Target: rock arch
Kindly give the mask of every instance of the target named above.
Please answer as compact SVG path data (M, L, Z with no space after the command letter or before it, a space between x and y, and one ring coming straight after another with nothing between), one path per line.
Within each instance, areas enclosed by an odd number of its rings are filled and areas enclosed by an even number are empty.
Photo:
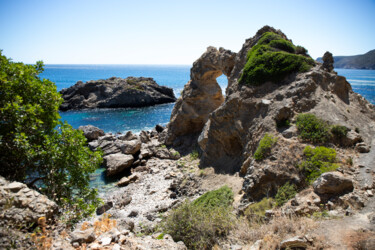
M234 65L236 53L226 50L222 48L208 47L206 52L197 60L193 64L190 75L190 80L185 86L180 98L177 101L173 109L170 122L168 126L168 134L166 140L166 145L173 145L177 146L182 143L182 139L179 142L178 138L185 136L197 135L201 132L211 113L216 109L225 101L220 87L216 80L216 78L223 74L229 78Z

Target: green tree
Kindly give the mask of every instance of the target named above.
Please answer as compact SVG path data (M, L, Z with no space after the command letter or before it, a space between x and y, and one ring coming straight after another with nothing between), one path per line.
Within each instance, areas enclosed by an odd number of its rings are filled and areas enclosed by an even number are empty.
M86 140L82 133L74 129L66 123L61 123L58 111L62 99L54 83L46 79L42 79L38 76L43 70L43 62L38 62L34 65L26 65L22 63L15 63L4 56L0 49L0 174L8 179L24 182L30 186L38 186L42 193L55 200L58 204L76 208L73 218L78 219L91 213L98 204L97 191L89 188L89 173L93 172L100 164L102 160L100 152L91 152L86 145Z

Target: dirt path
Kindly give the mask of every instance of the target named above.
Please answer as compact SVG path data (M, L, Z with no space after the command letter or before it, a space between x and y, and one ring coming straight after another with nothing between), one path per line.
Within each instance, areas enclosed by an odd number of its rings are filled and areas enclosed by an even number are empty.
M319 227L316 231L320 235L325 237L327 242L332 246L328 249L359 249L354 247L354 246L363 240L367 240L372 239L375 243L375 219L371 219L375 216L375 197L370 197L365 203L365 207L352 216L337 219L333 219L322 221ZM369 153L360 154L359 158L355 161L355 165L359 166L359 172L356 178L358 182L358 188L362 190L373 190L374 185L375 165L375 139L372 139L371 149ZM367 247L363 249L368 249Z

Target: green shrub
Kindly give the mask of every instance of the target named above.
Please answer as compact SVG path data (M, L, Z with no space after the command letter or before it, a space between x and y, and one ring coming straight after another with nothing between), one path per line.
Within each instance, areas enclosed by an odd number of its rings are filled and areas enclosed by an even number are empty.
M175 241L183 241L188 248L189 249L209 249L216 243L218 238L226 235L232 227L234 218L231 212L232 210L231 204L233 200L233 192L227 187L222 187L220 189L206 193L196 200L192 202L187 201L177 208L172 210L168 216L164 220L162 224L163 232L172 236Z
M279 188L277 193L275 197L276 206L281 206L291 199L295 196L297 192L296 187L294 184L291 184L288 182Z
M190 158L193 160L197 160L199 158L199 154L197 150L193 150L190 154Z
M223 206L227 207L231 205L233 201L233 193L231 189L227 186L224 186L216 190L207 192L193 202L194 207L195 206L200 206L202 207L211 208Z
M314 60L307 56L294 54L296 53L296 47L291 42L272 32L265 32L259 40L258 43L249 50L247 58L247 62L243 70L243 73L240 78L239 82L243 84L255 85L259 85L267 81L271 81L276 82L281 80L292 72L304 72L309 70L314 63Z
M269 198L265 197L260 201L253 204L252 204L246 208L245 212L244 212L246 217L250 219L250 218L253 219L262 220L265 215L265 211L273 208L273 206L275 203L273 198Z
M92 152L87 146L87 142L82 132L72 128L69 124L61 122L58 109L63 100L57 91L54 83L39 76L43 71L43 62L38 62L34 65L26 65L22 63L16 63L5 57L0 49L0 175L10 180L27 183L31 187L35 188L55 201L66 212L67 222L74 222L92 213L100 202L96 190L89 187L89 174L101 165L102 159L100 152Z
M335 125L331 127L331 132L335 139L341 140L341 139L345 138L349 130L346 126L336 125Z
M313 143L324 143L328 141L330 137L329 128L328 124L327 124L322 120L318 118L313 114L307 113L303 114L299 114L297 117L296 124L299 134L299 135L303 140L312 142Z
M311 146L306 146L303 153L307 159L301 163L300 167L303 171L306 177L306 182L311 183L323 173L326 172L333 171L340 166L336 163L336 152L334 149L321 146L317 147L314 150Z
M268 154L270 154L272 146L277 142L277 137L273 137L273 136L267 133L266 133L262 139L260 140L259 145L254 154L254 156L255 160L259 161L264 159Z

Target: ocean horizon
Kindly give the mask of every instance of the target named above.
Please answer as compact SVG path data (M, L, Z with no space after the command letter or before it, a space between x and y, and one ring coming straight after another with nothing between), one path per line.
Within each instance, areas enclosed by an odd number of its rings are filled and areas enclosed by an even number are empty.
M176 97L178 98L185 85L190 79L190 65L159 65L137 64L46 64L44 68L45 69L41 76L55 82L58 91L73 85L78 81L85 82L91 80L106 79L114 76L125 78L130 76L139 77L152 77L160 85L171 87L174 91ZM171 103L142 108L102 109L71 111L60 112L61 119L66 121L75 128L84 125L90 124L98 127L107 132L113 133L130 131L138 133L142 130L150 130L158 124L165 125L169 122L174 103ZM353 90L363 96L373 104L375 104L375 70L334 69L338 74L346 77L348 82L352 85ZM224 93L228 83L226 77L222 74L217 80Z

